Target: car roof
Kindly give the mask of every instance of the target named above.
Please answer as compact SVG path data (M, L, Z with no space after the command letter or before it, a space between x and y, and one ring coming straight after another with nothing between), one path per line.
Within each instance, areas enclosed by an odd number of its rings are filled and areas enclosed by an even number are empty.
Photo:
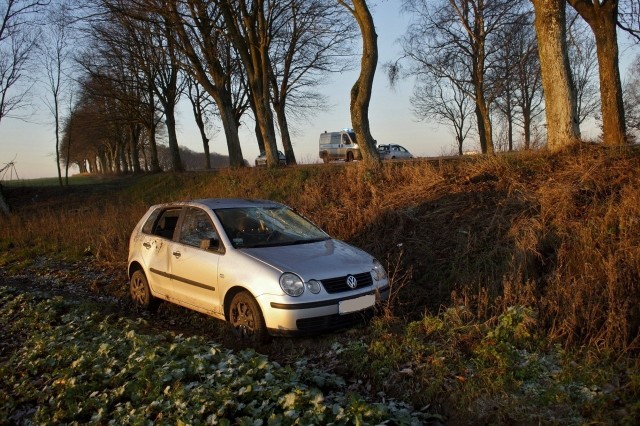
M155 206L153 207L190 206L202 206L207 207L213 210L217 209L234 208L259 207L283 207L283 204L268 200L252 199L226 198L211 198L207 199L199 199L187 201L171 202Z

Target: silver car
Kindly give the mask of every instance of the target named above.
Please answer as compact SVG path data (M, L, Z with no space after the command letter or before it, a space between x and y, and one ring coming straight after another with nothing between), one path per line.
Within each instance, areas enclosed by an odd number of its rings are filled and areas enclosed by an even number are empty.
M378 146L378 151L380 158L384 160L395 159L408 159L413 158L412 154L405 148L399 145L395 144L384 144Z
M264 341L271 335L285 335L313 333L352 325L371 313L376 303L387 299L389 294L388 278L382 264L366 252L334 239L286 206L272 201L232 199L206 199L152 206L135 227L130 239L128 270L131 298L143 308L154 309L161 299L228 321L239 336L254 341Z
M255 165L256 167L265 166L267 165L266 153L262 150L260 154L255 160ZM279 165L284 166L288 165L287 164L286 157L284 153L279 150L277 151L278 157L278 161Z

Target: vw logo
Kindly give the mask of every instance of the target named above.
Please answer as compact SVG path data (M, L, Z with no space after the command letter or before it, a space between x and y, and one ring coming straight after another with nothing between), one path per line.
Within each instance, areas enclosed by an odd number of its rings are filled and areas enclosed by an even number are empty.
M350 275L347 278L346 282L348 286L352 289L355 289L357 286L357 280L354 276Z

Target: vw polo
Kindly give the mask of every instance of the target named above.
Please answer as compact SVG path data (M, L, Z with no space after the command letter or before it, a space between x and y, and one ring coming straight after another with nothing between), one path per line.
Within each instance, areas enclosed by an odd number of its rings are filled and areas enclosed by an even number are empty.
M144 308L153 309L163 300L228 321L240 337L255 341L264 341L270 335L287 335L311 333L345 327L360 321L364 315L370 313L377 302L387 300L389 293L389 282L384 268L375 258L363 251L333 238L285 205L271 201L234 199L205 199L152 206L135 227L130 238L128 269L131 296L134 302Z

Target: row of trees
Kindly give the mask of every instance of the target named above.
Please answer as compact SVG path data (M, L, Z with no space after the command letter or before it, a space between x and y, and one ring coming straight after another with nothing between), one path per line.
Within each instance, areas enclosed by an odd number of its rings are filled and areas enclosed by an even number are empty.
M161 0L94 0L89 3L70 0L46 1L8 0L3 25L14 26L16 34L32 35L29 45L14 35L13 42L27 58L32 46L40 45L46 70L47 102L54 116L57 157L69 162L100 162L95 167L85 163L82 167L118 171L159 170L156 137L161 127L167 140L174 170L183 170L176 133L175 109L181 97L189 97L202 138L205 158L209 159L209 139L217 124L223 129L232 167L245 165L237 129L251 116L256 124L255 130L260 150L266 152L268 164L277 164L276 133L277 127L289 164L296 164L289 128L289 120L302 118L325 103L317 88L326 73L340 72L353 67L354 42L358 34L357 15L366 5L365 1L307 0L179 0L168 2ZM2 115L25 104L22 90L16 98L3 101ZM27 63L16 59L13 63L19 78ZM3 81L3 94L12 90L14 81Z
M161 170L156 137L166 137L173 170L184 170L176 132L175 108L181 97L189 98L202 139L206 167L210 167L209 141L216 122L223 130L232 167L245 164L237 131L247 116L253 117L259 149L266 152L268 164L277 164L276 133L277 128L289 164L296 164L288 123L323 104L317 88L325 74L350 68L357 34L361 34L363 52L359 77L351 92L352 124L362 143L365 162L378 162L368 122L368 108L378 59L375 26L365 0L94 0L89 4L65 0L6 0L0 32L0 74L1 79L0 120L23 105L25 91L13 90L24 73L30 51L39 50L46 70L47 103L54 117L58 163L76 163L86 170L120 171ZM579 124L598 106L592 99L601 99L601 113L605 145L626 144L626 125L618 60L616 25L635 35L639 13L637 0L434 0L404 0L403 7L411 16L411 24L402 40L403 58L387 66L392 81L403 76L417 79L413 100L415 114L452 125L460 152L474 123L483 153L495 152L495 122L503 121L508 149L514 148L514 127L522 128L525 148L531 147L533 123L546 112L548 146L554 150L580 138ZM595 62L598 66L600 97L589 94ZM49 25L31 25L44 15ZM572 12L567 23L567 4Z
M600 107L604 143L609 146L627 143L621 80L618 63L617 25L633 35L638 27L638 4L636 0L619 1L554 0L405 0L404 11L411 16L411 23L402 39L403 56L386 66L392 83L402 77L415 77L416 85L412 102L415 114L422 119L430 119L451 126L457 142L459 153L463 153L463 143L475 123L482 152L491 153L495 151L494 123L499 120L504 122L508 150L514 149L514 126L522 129L525 150L532 145L532 125L546 111L548 147L558 149L580 138L579 125L589 116L595 116ZM593 84L597 66L598 84ZM601 94L594 93L598 86Z
M129 119L128 141L122 141L130 154L120 156L133 171L139 170L138 154L143 151L140 136L148 135L150 161L144 167L157 171L155 138L160 118L164 121L173 170L183 170L176 133L175 110L181 95L189 98L202 139L205 156L208 160L211 122L219 123L224 133L231 166L244 165L238 130L247 114L251 114L256 124L255 130L260 150L266 152L268 164L277 164L276 123L288 162L295 165L296 161L289 130L289 118L292 112L303 114L322 105L322 97L316 89L325 73L342 71L349 67L356 30L343 5L334 0L242 1L185 0L169 2L154 0L98 0L90 9L94 13L85 29L91 44L81 61L87 76L84 86L92 88L83 98L85 104L100 98L110 99L110 108L120 108Z

